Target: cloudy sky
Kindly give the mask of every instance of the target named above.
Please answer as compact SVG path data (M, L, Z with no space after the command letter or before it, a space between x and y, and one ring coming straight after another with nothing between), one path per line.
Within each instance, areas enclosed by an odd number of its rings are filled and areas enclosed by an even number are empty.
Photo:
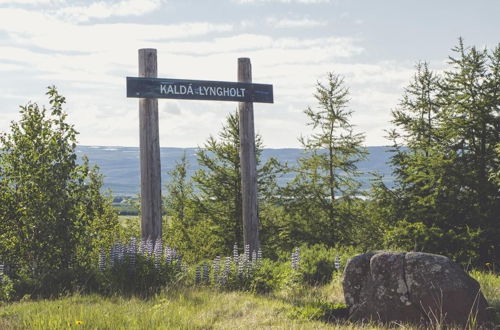
M69 119L80 133L79 144L87 145L138 146L138 100L125 98L125 76L137 76L137 49L157 48L159 77L189 79L236 81L237 57L251 57L254 82L274 84L275 104L254 104L256 131L262 135L266 147L298 147L297 137L308 134L303 109L309 105L314 106L313 92L316 81L323 81L327 72L342 74L351 92L350 108L354 111L352 119L357 131L365 132L367 146L388 144L383 137L390 118L390 110L396 107L404 87L410 81L416 63L421 60L429 61L434 70L444 70L450 50L461 35L468 45L492 48L500 42L500 1L496 0L177 0L109 0L104 1L36 0L0 0L0 131L8 131L10 121L18 119L18 106L31 101L46 104L45 89L54 84L68 100L67 109ZM223 102L159 100L161 147L190 147L202 145L208 136L217 134L227 114L236 109L237 103Z

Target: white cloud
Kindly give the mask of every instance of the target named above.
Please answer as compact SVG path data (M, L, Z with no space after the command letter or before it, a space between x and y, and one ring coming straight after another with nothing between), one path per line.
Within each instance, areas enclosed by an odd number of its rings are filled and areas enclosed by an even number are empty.
M215 24L203 22L199 22L165 25L125 24L126 23L108 24L80 25L66 22L43 13L19 9L0 8L0 20L2 24L0 31L7 33L12 40L19 44L31 47L36 47L59 52L66 51L87 53L111 51L122 51L131 47L140 48L161 41L205 35L210 33L231 31L234 27L229 24Z
M20 8L0 8L0 33L9 37L0 44L0 70L4 79L0 81L0 88L5 91L0 100L11 109L17 109L11 104L23 104L30 100L47 103L43 93L47 85L56 84L67 98L71 121L76 123L80 143L88 145L138 145L137 100L125 98L125 76L134 76L137 71L137 49L145 47L158 49L159 76L176 78L236 81L237 57L250 57L253 65L253 81L257 83L270 83L274 85L275 104L255 104L256 130L261 133L268 147L298 146L297 137L308 132L302 110L307 106L316 104L313 95L316 80L324 78L326 72L332 71L346 75L346 84L351 88L355 123L359 129L367 131L373 142L378 137L396 98L393 89L407 82L413 70L402 64L387 62L361 62L359 55L366 53L361 40L350 37L338 37L331 33L308 36L289 33L284 28L324 26L327 22L308 17L293 16L289 18L281 13L271 13L276 19L263 22L282 28L277 35L265 25L268 31L261 31L256 21L225 21L188 22L166 25L159 23L152 24L128 23L117 18L133 14L133 0L113 3L94 2L85 7L63 7L55 16L44 10L31 11ZM160 132L162 145L184 147L201 145L210 134L217 134L227 114L235 110L237 104L224 102L166 101L160 100ZM78 23L97 18L107 18L115 15L112 24L103 19L99 24ZM0 121L0 131L4 131L13 115L5 115ZM286 3L309 1L275 0ZM150 9L160 2L150 0ZM40 91L41 96L33 97Z
M280 3L293 3L308 4L332 3L334 0L233 0L233 2L240 3L240 4L255 3L273 3L271 2Z
M32 5L49 4L54 2L54 0L0 0L0 5Z
M124 0L115 3L111 3L103 1L92 2L87 6L80 6L68 7L56 10L56 15L67 21L71 21L86 22L94 18L102 19L114 16L140 16L153 11L161 7L163 0Z
M307 18L299 19L282 19L270 18L267 20L269 24L276 28L308 28L322 26L326 26L328 22L324 21L316 20L312 20Z

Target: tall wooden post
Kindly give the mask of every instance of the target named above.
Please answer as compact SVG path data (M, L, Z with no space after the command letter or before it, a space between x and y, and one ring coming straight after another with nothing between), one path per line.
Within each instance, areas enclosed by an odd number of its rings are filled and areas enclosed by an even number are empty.
M161 237L162 228L161 207L161 175L158 118L158 99L142 98L139 101L140 146L141 195L141 233L143 239L155 240ZM157 54L156 49L139 49L139 77L157 78Z
M253 106L253 102L239 102L239 118L240 150L241 181L242 191L242 211L244 244L250 246L250 253L258 250L260 245L259 238L259 225L257 199L257 184L256 155ZM251 83L252 81L251 63L249 58L238 58L238 82Z

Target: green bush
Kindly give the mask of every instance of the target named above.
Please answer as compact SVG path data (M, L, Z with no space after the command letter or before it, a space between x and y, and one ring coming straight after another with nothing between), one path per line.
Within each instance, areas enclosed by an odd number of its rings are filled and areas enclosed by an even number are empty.
M311 285L315 285L326 284L331 280L333 272L335 271L335 260L336 252L334 248L329 248L323 244L316 244L311 246L304 246L300 248L300 260L298 270L304 282Z
M384 233L384 243L385 247L399 250L424 252L433 253L444 255L464 265L470 265L470 263L478 259L479 241L480 231L464 230L466 231L457 232L452 229L447 230L447 231L435 226L428 226L421 222L417 222L411 223L403 220L398 222L394 227Z
M9 269L8 273L18 297L28 294L35 296L51 296L78 289L86 285L90 271L97 261L97 247L110 242L118 227L117 216L111 206L111 200L101 194L102 178L97 168L90 166L88 159L84 158L79 162L76 152L76 139L77 133L73 126L67 122L67 114L62 110L66 99L52 86L47 93L50 105L49 111L32 102L20 109L20 121L11 123L10 132L0 134L0 258Z
M0 302L3 301L8 301L12 299L14 292L14 288L13 283L8 276L0 274Z
M268 259L263 259L261 263L260 267L258 267L253 275L250 285L250 291L257 293L268 293L280 289L286 281L287 275L290 269L289 265Z

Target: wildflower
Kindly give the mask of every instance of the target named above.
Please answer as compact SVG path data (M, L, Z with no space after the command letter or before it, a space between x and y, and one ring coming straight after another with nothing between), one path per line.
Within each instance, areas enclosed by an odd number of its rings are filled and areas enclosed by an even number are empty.
M122 264L124 260L125 252L125 248L124 244L118 243L116 245L116 261L118 264Z
M162 242L160 238L157 238L157 239L154 246L154 264L156 269L159 269L163 247L162 249Z
M245 244L244 254L244 258L246 262L247 260L247 263L250 259L250 245L248 244L246 246Z
M4 264L2 263L0 263L0 283L1 285L4 281Z
M335 264L335 269L338 270L339 270L341 265L340 262L340 258L337 254L335 260L334 266Z
M106 254L104 250L105 249L101 249L99 255L99 260L98 265L99 271L103 272L105 268L106 256ZM3 271L0 271L0 275L2 275Z
M235 243L233 249L233 260L235 264L238 264L239 255L238 254L238 248L237 243Z
M145 245L147 255L150 256L153 254L154 244L152 240L151 239L147 239Z
M84 321L80 320L76 320L75 323L77 325L83 325L84 323Z
M145 255L146 249L146 241L143 239L142 238L139 246L139 255L140 253L143 257Z
M214 283L218 283L219 281L220 263L220 256L216 256L213 263L213 270Z
M164 252L165 259L167 264L171 264L172 260L172 251L170 247L168 246L166 246Z
M116 245L112 245L110 249L110 251L109 256L110 254L109 266L110 268L114 268L117 256Z
M291 261L291 265L292 269L297 270L299 265L300 259L300 249L298 248L296 248L294 252L292 254Z
M204 263L203 266L203 280L207 285L210 281L209 276L209 269L208 264Z
M200 283L200 279L201 273L200 275L201 271L200 266L198 266L196 267L195 276L195 282L196 284Z
M132 237L128 245L127 251L126 252L130 267L133 269L135 265L136 259L136 238L134 237Z

